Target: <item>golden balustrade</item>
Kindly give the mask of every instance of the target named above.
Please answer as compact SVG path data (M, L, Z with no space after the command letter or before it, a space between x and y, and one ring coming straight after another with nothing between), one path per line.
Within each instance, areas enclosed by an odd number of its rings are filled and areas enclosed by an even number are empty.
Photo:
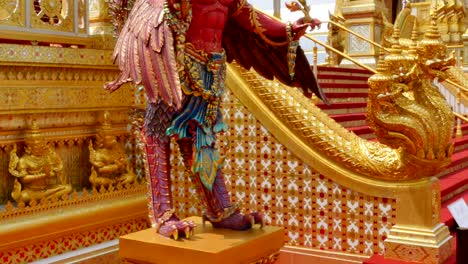
M359 62L348 55L342 52L323 42L315 38L308 34L304 35L307 39L311 40L317 44L318 44L326 48L327 49L332 51L342 56L348 60L352 62L360 67L369 71L373 73L376 73L376 71L372 68L364 64ZM314 52L317 52L316 48L315 50L314 48Z
M363 40L370 43L375 46L381 49L383 49L387 52L389 51L384 47L381 45L360 34L349 29L342 25L331 20L328 21L322 21L322 23L330 23L351 34L354 35L362 40Z
M85 45L89 43L88 32L89 25L88 18L88 1L82 0L31 0L29 1L17 0L0 1L0 33L4 39L8 39L14 42L23 43L19 41L30 41L34 44L38 42L79 45Z

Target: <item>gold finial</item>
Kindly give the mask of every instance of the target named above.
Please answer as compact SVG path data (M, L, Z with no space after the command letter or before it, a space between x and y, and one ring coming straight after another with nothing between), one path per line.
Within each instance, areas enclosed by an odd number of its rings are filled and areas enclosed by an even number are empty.
M398 27L396 26L394 26L394 28L392 36L391 48L390 51L391 55L400 55L402 52L401 46L399 42L400 40L400 31Z
M379 54L379 58L378 63L376 69L379 73L387 72L388 70L388 66L385 60L385 54L384 49L380 49Z
M409 48L408 53L410 56L415 57L417 56L418 35L417 24L417 23L415 20L413 27L411 35L411 43Z
M441 36L438 29L437 24L437 15L435 10L434 10L431 15L431 24L428 29L424 35L424 38L420 41L419 46L439 46L444 45L441 39Z
M98 130L98 134L103 135L109 134L112 129L111 123L110 120L110 114L107 110L103 112L103 117L102 121L101 126Z
M440 37L441 36L437 26L437 17L436 10L434 10L431 15L431 24L429 28L426 32L425 34L425 38L430 39L439 39Z
M109 111L105 110L107 111L104 111L103 115L104 119L103 117L103 123L102 127L105 129L111 129L111 127L109 119L110 115Z
M37 138L42 136L41 133L41 132L36 120L32 120L31 125L30 124L29 128L26 133L26 138Z

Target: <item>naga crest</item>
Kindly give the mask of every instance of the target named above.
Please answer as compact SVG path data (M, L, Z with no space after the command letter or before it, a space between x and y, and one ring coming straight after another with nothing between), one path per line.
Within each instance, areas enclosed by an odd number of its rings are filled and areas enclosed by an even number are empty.
M400 151L403 156L407 157L418 170L427 176L440 172L449 163L453 148L451 141L454 122L454 115L445 98L433 84L434 79L444 79L446 75L444 71L455 64L453 58L446 55L446 46L441 40L433 16L431 28L425 33L423 40L417 41L415 30L413 32L410 45L405 47L400 45L398 28L395 28L392 37L393 41L390 53L380 59L378 64L377 73L368 80L369 85L368 122L373 128L378 139L383 143Z

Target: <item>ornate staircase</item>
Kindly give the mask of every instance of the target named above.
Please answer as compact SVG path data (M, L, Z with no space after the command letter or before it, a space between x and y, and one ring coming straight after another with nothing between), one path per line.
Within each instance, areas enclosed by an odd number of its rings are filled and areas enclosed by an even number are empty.
M366 139L376 140L372 130L366 123L367 102L367 95L368 89L367 80L372 74L366 70L351 68L318 66L318 79L321 86L331 103L329 106L319 103L318 106L326 113L336 121L359 136ZM453 235L456 227L455 221L447 209L447 205L460 198L464 198L468 203L468 124L463 124L462 127L463 136L457 138L454 136L453 140L455 147L451 165L440 174L436 176L440 179L442 200L441 221L449 227ZM377 263L381 264L402 263L411 263L409 262L401 262L385 259L379 255L375 255L364 263ZM444 263L448 264L455 263L455 255L454 255Z

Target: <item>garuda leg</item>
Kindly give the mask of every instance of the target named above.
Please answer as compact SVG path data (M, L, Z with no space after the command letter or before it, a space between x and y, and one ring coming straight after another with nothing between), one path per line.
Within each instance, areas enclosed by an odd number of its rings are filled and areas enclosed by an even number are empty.
M149 217L152 225L156 230L160 234L167 237L172 237L177 240L179 236L190 237L195 226L194 222L182 221L175 215L171 190L170 167L170 138L165 135L165 130L169 125L175 110L160 101L158 104L148 104L147 114L145 120L145 128L144 135L146 146L146 151L148 166L147 174L149 186L148 201Z
M204 208L203 221L210 221L214 227L221 228L226 228L236 230L243 230L251 228L253 224L261 224L263 227L263 219L261 214L257 212L251 213L246 215L241 213L237 205L231 203L230 197L225 184L225 180L220 168L216 170L216 175L212 184L211 189L207 187L200 176L200 172L193 172L194 155L195 157L198 151L194 146L194 141L191 139L182 139L178 141L179 147L184 159L184 162L195 186L200 200ZM208 151L215 154L212 155L218 155L217 150L210 146ZM210 164L211 162L205 163Z

